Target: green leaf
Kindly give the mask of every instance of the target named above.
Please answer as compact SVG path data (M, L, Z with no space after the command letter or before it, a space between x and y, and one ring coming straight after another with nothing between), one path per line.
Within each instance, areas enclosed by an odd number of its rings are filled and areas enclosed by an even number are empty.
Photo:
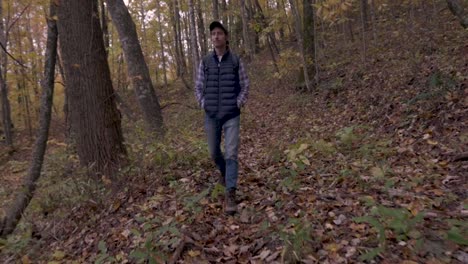
M144 252L140 250L135 250L131 252L129 256L132 258L136 259L137 260L146 260L147 256L148 255Z
M141 237L142 234L136 229L134 228L130 230L132 234L138 237Z
M373 249L368 252L365 254L360 256L359 259L362 261L369 261L373 259L379 254L384 251L382 247L378 247L378 248Z
M66 256L65 252L58 250L57 250L53 253L52 257L56 260L61 260Z
M103 253L107 253L107 249L106 244L102 239L100 242L99 240L98 246L99 250Z
M454 227L453 227L448 231L447 235L449 236L447 238L452 241L460 245L463 245L468 246L468 240L463 236L458 228Z
M383 178L385 175L385 173L382 168L378 167L373 167L372 169L371 167L371 172L372 176L376 177L377 178Z
M379 242L382 243L386 240L385 231L384 227L376 218L368 216L364 216L362 217L357 217L353 218L353 221L360 223L365 222L370 224L379 231Z
M390 217L392 217L396 219L403 220L408 218L408 211L407 213L406 209L400 209L390 208L382 206L378 206L378 211L381 216Z

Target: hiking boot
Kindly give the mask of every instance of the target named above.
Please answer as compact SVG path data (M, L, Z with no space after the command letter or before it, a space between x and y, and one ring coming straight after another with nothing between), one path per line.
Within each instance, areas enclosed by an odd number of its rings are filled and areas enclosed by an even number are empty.
M235 200L236 196L236 194L235 196L236 190L234 189L229 189L231 190L226 190L225 197L225 202L224 200L225 206L224 205L225 213L229 215L234 215L237 211L237 205Z

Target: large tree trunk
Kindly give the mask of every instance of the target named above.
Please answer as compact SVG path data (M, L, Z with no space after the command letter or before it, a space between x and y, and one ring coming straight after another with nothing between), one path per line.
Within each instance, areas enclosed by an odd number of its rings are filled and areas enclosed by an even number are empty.
M132 20L127 8L122 0L107 0L108 8L112 21L116 28L117 29L127 63L128 72L133 84L135 91L147 124L150 129L155 132L158 136L162 136L164 133L163 119L159 102L152 84L147 64L146 64L140 44L134 22Z
M304 54L306 63L305 67L307 67L307 72L309 75L309 80L312 80L314 77L313 71L315 51L314 40L314 29L315 25L314 20L313 0L303 0L303 8L304 16L303 14L304 37Z
M298 11L297 6L294 0L289 0L294 19L295 19L295 28L296 36L298 40L299 44L299 48L301 55L300 55L302 60L303 68L304 79L305 83L299 85L304 85L307 90L311 91L312 88L309 77L310 75L308 71L307 63L306 58L304 51L304 44L302 31L301 22L301 18Z
M464 7L460 1L458 0L447 0L447 3L450 10L455 16L457 16L460 22L460 23L465 29L468 28L468 11L467 13L464 9Z
M12 147L13 143L12 122L11 117L10 103L8 97L8 89L6 77L7 56L3 50L0 54L0 87L2 110L2 120L4 131L6 144ZM0 41L4 47L7 47L7 40L3 22L3 8L2 1L0 1Z
M161 55L163 71L164 85L164 86L166 89L168 85L167 76L167 71L165 53L165 47L163 35L163 28L161 20L161 13L160 8L161 10L160 1L158 1L158 7L156 11L157 15L158 22L159 28L159 36L161 51Z
M51 0L50 7L50 14L48 19L47 44L45 58L44 78L42 82L42 93L40 117L40 124L37 138L34 147L28 173L23 185L15 199L13 204L7 212L7 216L0 223L0 236L5 237L13 232L19 221L24 211L27 207L33 196L36 188L36 184L41 172L44 156L46 150L52 109L54 82L55 65L57 58L57 29L55 17L55 6Z
M99 172L109 177L113 177L117 169L126 159L126 150L123 144L123 137L121 127L121 117L116 107L115 96L104 46L102 31L100 27L96 0L83 0L79 1L61 1L58 10L58 30L63 63L69 99L69 109L71 120L71 128L76 145L78 155L82 165L92 167L93 171Z
M189 21L190 27L190 36L192 63L192 75L194 83L196 79L196 78L199 60L199 55L197 41L197 37L195 23L195 17L194 4L193 0L189 0L189 15L190 23Z

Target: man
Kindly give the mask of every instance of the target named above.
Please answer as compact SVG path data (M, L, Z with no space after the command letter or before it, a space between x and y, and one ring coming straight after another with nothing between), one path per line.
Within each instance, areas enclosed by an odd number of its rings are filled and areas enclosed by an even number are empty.
M228 31L219 21L215 21L210 24L210 30L211 38L214 50L204 57L199 66L195 90L196 98L199 104L205 111L205 127L210 155L221 173L219 177L219 183L225 186L225 192L224 209L226 214L232 215L236 213L237 209L237 205L235 199L235 194L237 186L238 172L238 160L240 117L240 109L245 103L248 97L249 86L249 82L244 65L237 55L231 52L228 45ZM220 146L223 131L225 136L225 152L223 156Z

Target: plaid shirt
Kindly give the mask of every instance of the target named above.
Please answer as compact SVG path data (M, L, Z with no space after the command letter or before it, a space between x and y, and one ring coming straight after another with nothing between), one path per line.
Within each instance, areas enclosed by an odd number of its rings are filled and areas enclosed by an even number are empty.
M248 98L249 92L249 81L246 70L241 59L239 57L239 74L240 92L237 98L237 104L240 109L246 102ZM204 108L204 99L205 75L204 70L203 59L198 66L197 76L195 84L195 95L199 105L202 108Z

